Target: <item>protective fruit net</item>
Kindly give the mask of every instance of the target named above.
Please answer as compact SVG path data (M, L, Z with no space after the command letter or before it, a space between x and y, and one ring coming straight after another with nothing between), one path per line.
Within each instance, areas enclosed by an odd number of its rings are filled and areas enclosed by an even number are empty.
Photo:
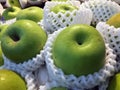
M27 87L26 85L27 89L28 90L38 90L38 89L35 79L34 74L33 76L32 72L27 72L23 70L16 68L18 67L14 68L11 68L2 66L4 67L0 68L1 69L7 69L17 72L19 75L20 73L20 76L25 80Z
M105 80L107 81L101 83L98 87L98 90L107 90L107 88L109 83L109 79Z
M65 75L63 71L59 68L58 68L55 66L53 61L55 60L52 60L52 44L55 39L57 36L63 29L59 29L61 30L56 31L52 34L49 37L47 42L45 46L45 50L44 55L45 53L45 59L48 71L49 77L51 80L52 81L53 79L54 83L52 84L59 86L67 87L72 88L77 88L78 90L82 89L86 89L93 88L93 87L98 85L102 82L106 81L107 78L113 75L114 75L116 67L116 62L115 60L116 56L117 55L113 54L113 50L109 48L109 46L110 45L106 44L106 59L105 57L106 61L104 67L99 70L100 71L93 73L95 74L90 74L86 76L82 76L78 77L78 78L73 75Z
M118 64L117 67L118 65L117 69L120 70L120 59L119 61L120 57L120 28L116 28L113 26L109 26L111 25L106 24L106 22L99 22L96 27L96 29L100 32L103 37L105 41L105 42L109 43L110 47L111 48L115 51L114 52L117 56L117 62Z
M3 54L4 62L4 67L8 67L12 69L13 68L17 68L27 71L34 71L40 67L42 65L44 65L44 61L43 50L41 50L40 54L37 54L35 58L34 56L33 58L26 61L22 63L17 64L13 62L4 55Z
M0 23L0 24L5 25L9 25L15 22L16 20L16 18L8 20L4 20L4 18L1 18Z
M83 7L91 9L93 13L92 25L96 25L99 21L106 21L114 14L120 12L120 6L116 3L109 0L90 0L88 1L87 1L81 4L80 7L80 8Z
M88 24L88 26L91 22L92 18L92 11L89 9L83 8L79 8L80 4L79 1L73 1L75 2L69 1L67 2L46 2L44 9L44 13L43 24L47 32L52 33L60 28L61 28L74 24ZM68 11L67 11L63 14L64 13L58 12L57 14L53 12L52 13L50 9L56 5L57 5L59 4L70 4L74 6L76 6L80 9L78 10L73 10L72 12Z

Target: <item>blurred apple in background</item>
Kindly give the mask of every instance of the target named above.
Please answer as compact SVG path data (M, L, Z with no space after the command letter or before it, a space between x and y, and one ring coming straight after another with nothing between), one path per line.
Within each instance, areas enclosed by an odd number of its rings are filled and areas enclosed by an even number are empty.
M1 37L3 33L6 29L8 26L9 25L0 25L0 40L1 42Z
M70 4L59 4L51 8L51 11L55 13L62 12L60 13L65 13L66 11L70 11L70 12L74 10L79 9L77 7Z
M35 6L31 6L33 7L29 7L22 10L17 14L16 18L17 20L26 19L31 20L36 22L40 22L43 18L43 9L39 7Z
M0 65L1 67L4 63L4 60L2 54L1 43L0 46Z
M111 26L115 26L113 27L118 28L120 27L120 13L117 13L115 14L109 18L107 22L105 22Z
M21 8L20 2L19 1L21 0L8 0L8 2L10 5L11 6L15 6Z
M120 90L120 73L118 73L114 75L111 79L108 86L107 90Z
M9 7L3 11L2 16L5 20L9 20L15 18L20 10L22 10L18 7L14 6L10 7Z

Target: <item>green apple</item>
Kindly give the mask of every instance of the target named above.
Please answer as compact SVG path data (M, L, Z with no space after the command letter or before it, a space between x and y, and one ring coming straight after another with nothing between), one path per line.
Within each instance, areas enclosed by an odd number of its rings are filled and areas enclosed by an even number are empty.
M50 90L69 90L67 88L63 87L55 87Z
M19 77L21 76L19 75L15 72L10 70L2 69L0 71L0 90L27 90L26 83L22 78L23 77Z
M57 37L53 43L52 51L53 59L54 63L56 67L61 68L66 75L73 74L78 77L78 76L92 74L95 72L97 72L99 70L104 66L105 62L105 52L106 52L105 48L105 44L103 39L99 32L93 27L88 25L78 24L74 25L72 25L64 29Z
M10 5L11 6L15 6L21 8L21 6L19 0L8 0L8 2Z
M59 13L57 12L65 13L67 11L73 12L71 11L78 9L77 7L70 4L59 4L55 6L50 9L52 11L50 12Z
M5 31L8 26L9 25L0 25L0 41L1 39L2 33Z
M4 31L6 32L3 32L1 40L1 47L4 54L4 55L12 61L16 63L21 63L28 60L29 59L31 59L37 55L35 54L39 54L41 50L42 50L45 43L47 39L47 37L46 33L36 22L29 20L19 20L14 23L8 26L6 30Z
M9 7L3 11L2 16L5 20L7 20L15 18L18 13L21 9L19 7L13 6L11 7Z
M43 9L39 7L35 6L31 6L31 7L26 8L20 11L16 17L17 20L26 19L31 20L37 22L41 21L43 18Z
M115 28L119 28L120 26L120 13L116 13L118 14L115 14L108 19L106 23L110 25L110 26L114 26Z
M120 90L120 73L118 73L114 75L110 81L108 86L107 90Z
M0 43L0 65L1 67L4 63L4 60L2 56L2 52L1 45Z

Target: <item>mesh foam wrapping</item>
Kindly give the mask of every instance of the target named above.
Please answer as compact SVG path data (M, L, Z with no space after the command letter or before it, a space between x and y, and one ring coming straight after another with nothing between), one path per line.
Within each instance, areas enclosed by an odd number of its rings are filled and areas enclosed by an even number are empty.
M79 1L70 1L66 2L46 2L44 9L44 15L43 22L44 26L47 31L47 32L52 33L60 28L61 28L74 24L88 24L88 26L91 22L92 18L92 11L89 9L83 8L79 8L80 4ZM58 12L57 14L53 12L52 13L50 9L56 5L57 5L60 4L70 4L74 6L76 6L80 9L76 10L71 11L73 12L67 11L64 13Z
M98 86L98 90L107 90L107 89L109 82L109 78L104 82L103 82Z
M117 2L119 4L120 4L120 0L111 0Z
M102 68L97 72L93 73L95 74L90 74L86 76L82 76L78 77L78 78L73 75L65 75L61 69L56 67L54 64L53 60L52 59L52 52L51 54L52 48L52 44L54 40L57 36L63 29L57 31L56 30L53 34L49 35L49 37L45 46L45 50L44 55L45 53L45 59L48 71L49 77L50 78L54 81L53 85L61 86L65 87L76 88L79 90L81 89L85 89L85 88L87 89L92 88L97 85L98 85L102 82L103 82L109 77L113 75L114 75L116 65L116 61L115 60L116 56L117 55L113 54L113 50L109 48L109 46L110 45L106 44L106 62L103 68Z
M32 4L30 5L41 4L39 3L43 0L35 0L37 1L33 0L28 0L28 3Z
M40 67L40 66L44 64L44 61L43 50L39 53L41 54L37 54L35 58L34 56L33 58L23 62L24 63L21 63L17 64L13 62L4 55L3 54L4 63L4 67L12 69L13 68L17 68L28 71L34 71Z
M106 22L99 22L96 27L96 29L100 32L103 37L105 41L105 42L109 43L110 47L111 48L115 51L114 52L117 56L117 62L118 66L117 64L117 69L120 70L120 28L116 28L113 26L109 26L111 25L106 24Z
M48 74L48 72L45 64L44 66L42 66L38 69L35 71L35 75L37 84L38 86L45 85L45 84L48 80L49 79Z
M100 21L107 21L110 17L116 13L120 12L120 6L115 2L113 2L109 0L90 0L88 1L87 1L81 4L80 7L83 7L88 8L92 10L93 14L92 24L95 25Z
M32 73L33 72L27 72L23 70L19 69L16 67L17 68L12 68L12 69L7 67L7 68L3 66L4 67L0 68L1 69L6 69L11 70L18 73L22 78L24 78L25 81L27 86L26 85L27 89L28 90L38 90L37 84L36 84L34 76Z
M15 22L16 20L16 18L8 20L4 20L4 18L2 19L1 17L0 24L4 25L6 25L4 24L9 25Z

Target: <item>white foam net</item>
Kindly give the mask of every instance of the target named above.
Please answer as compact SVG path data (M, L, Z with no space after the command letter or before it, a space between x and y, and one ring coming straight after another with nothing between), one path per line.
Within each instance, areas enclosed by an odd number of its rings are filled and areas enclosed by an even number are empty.
M43 50L39 53L41 54L37 54L35 58L34 56L33 58L26 61L22 63L17 64L13 62L11 62L13 61L9 59L4 55L3 54L4 63L4 67L12 69L17 68L28 71L34 71L38 69L41 65L44 65L44 61Z
M111 48L115 51L114 52L117 56L117 61L118 65L117 69L120 70L120 59L119 61L120 57L120 28L116 28L113 26L109 26L111 25L106 24L106 22L99 22L96 27L96 29L100 32L103 37L105 41L105 42L109 43L110 47Z
M59 30L55 32L51 35L50 34L47 42L45 46L45 59L48 71L49 77L54 81L56 81L56 85L59 86L61 86L75 89L76 87L78 90L83 89L87 89L92 88L97 85L98 85L102 82L103 82L109 77L113 75L114 75L114 73L116 70L115 71L116 67L116 63L115 59L116 55L113 54L113 50L109 48L108 43L106 46L106 62L104 67L99 70L100 71L93 73L95 74L90 74L86 76L82 76L78 77L78 78L73 75L65 75L61 69L56 67L54 64L53 60L52 59L52 54L51 52L52 48L52 44L54 40L60 32L62 30L64 29Z
M79 8L80 4L79 5L79 1L73 1L75 2L71 1L67 1L69 2L46 2L44 9L44 13L43 24L45 28L47 31L47 32L52 33L60 28L61 28L74 24L88 24L88 26L91 22L92 18L92 11L89 9L83 8ZM78 10L73 10L72 12L68 11L67 10L64 14L60 12L56 14L57 13L51 12L51 11L50 9L56 5L61 4L65 4L63 3L74 5L72 6L76 6L80 9Z
M107 21L110 17L116 13L120 12L120 6L115 2L110 1L112 0L91 0L87 1L81 4L80 7L83 7L88 8L92 10L93 14L92 24L95 25L99 22L102 21Z

